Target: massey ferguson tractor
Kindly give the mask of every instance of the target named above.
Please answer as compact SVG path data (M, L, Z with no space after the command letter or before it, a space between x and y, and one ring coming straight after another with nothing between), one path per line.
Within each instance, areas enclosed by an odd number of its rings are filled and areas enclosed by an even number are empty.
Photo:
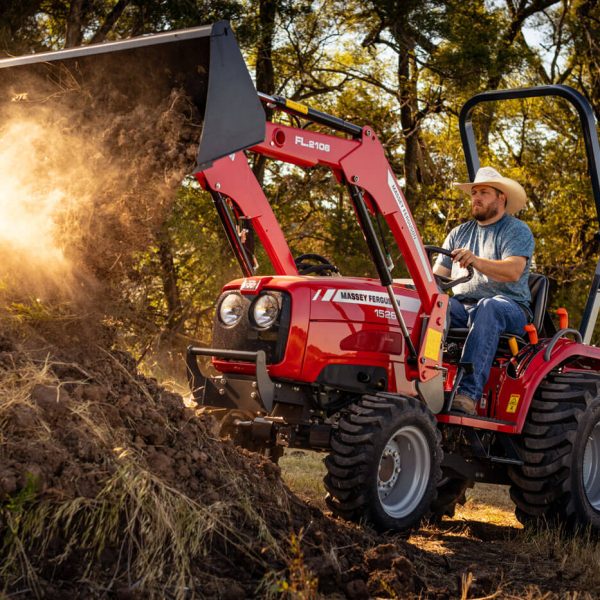
M547 311L548 282L542 274L530 275L534 318L522 335L503 338L475 417L451 411L451 405L460 381L471 365L459 363L467 331L447 327L448 292L460 281L435 277L430 257L445 250L424 245L404 195L374 131L277 96L257 93L227 22L211 26L1 62L15 78L36 68L36 77L46 78L54 66L79 78L100 63L112 66L107 77L118 77L122 65L133 66L161 85L183 86L204 116L195 178L211 196L242 275L225 285L217 302L211 347L189 346L186 365L194 399L219 419L222 433L240 445L278 458L285 448L303 448L325 452L327 502L333 513L347 519L368 521L379 530L407 531L426 518L450 515L475 481L510 485L518 519L527 524L541 520L600 529L600 349L589 345L600 305L600 261L596 269L579 329L569 327L567 314L551 316ZM328 258L312 253L294 257L270 205L248 162L255 154L305 168L320 166L330 169L337 182L345 186L378 276L376 280L341 272ZM560 96L573 104L581 119L596 209L600 212L599 148L592 109L580 93L563 85L482 93L467 102L460 115L460 129L470 178L480 165L470 117L480 103L535 96ZM395 278L379 226L386 224L411 278ZM274 274L258 276L250 237L260 240ZM263 105L276 113L288 113L292 125L266 121ZM212 371L200 365L199 357L210 357ZM123 77L122 94L132 85Z
M220 409L223 432L244 446L279 456L284 447L325 451L327 502L334 514L353 520L366 519L380 530L407 530L428 516L452 515L466 488L478 481L510 485L518 519L526 524L541 519L600 529L600 350L589 345L599 306L600 264L596 272L580 328L570 328L565 314L559 315L557 326L546 312L548 283L544 275L530 275L534 320L521 335L503 339L475 418L450 410L459 382L470 366L459 362L467 330L447 329L448 291L460 280L442 280L433 274L429 256L444 249L424 246L407 202L374 131L282 98L257 94L268 108L293 115L295 126L266 121L260 109L256 117L264 127L254 144L241 145L232 131L228 155L206 165L201 158L196 179L210 193L243 276L227 284L218 299L211 348L189 347L187 361L193 395L200 405ZM315 254L293 257L270 206L249 165L251 153L306 168L326 166L346 188L379 278L372 279L343 274L327 258ZM576 91L563 85L483 93L469 100L460 114L460 126L470 179L480 166L470 116L479 103L534 96L559 96L571 102L580 113L596 204L600 210L599 150L594 117L587 101ZM386 222L410 274L410 280L395 280L377 222ZM272 265L274 275L256 276L255 263L244 238L248 228L258 237ZM210 356L217 375L201 374L196 357Z

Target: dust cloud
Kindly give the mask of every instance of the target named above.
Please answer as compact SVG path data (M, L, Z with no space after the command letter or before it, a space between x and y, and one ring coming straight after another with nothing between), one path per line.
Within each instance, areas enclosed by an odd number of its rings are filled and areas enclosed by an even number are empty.
M102 155L89 140L84 140L65 130L64 123L49 111L37 111L35 119L19 117L4 122L0 128L0 287L3 291L41 296L57 294L71 296L82 284L91 282L89 273L85 274L76 251L90 230L87 218L93 209L93 198L97 194L98 180L93 168L104 161Z
M48 81L31 79L17 89L27 93L12 95L12 102L3 105L0 114L0 295L18 295L88 301L103 288L105 295L91 300L103 304L107 297L122 289L136 254L151 247L169 212L183 177L193 171L199 135L199 118L196 107L181 87L163 88L146 102L124 95L122 89L112 86L110 77L95 77L79 87L48 89Z

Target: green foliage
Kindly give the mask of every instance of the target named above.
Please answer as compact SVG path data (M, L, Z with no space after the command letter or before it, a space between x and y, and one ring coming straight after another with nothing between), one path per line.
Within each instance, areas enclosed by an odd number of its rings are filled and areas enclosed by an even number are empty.
M170 217L164 226L164 233L173 249L174 273L178 283L181 314L177 315L177 327L179 331L208 332L212 321L212 310L223 282L240 275L239 270L226 241L210 195L202 191L191 180L180 189ZM148 327L144 337L156 335L168 325L170 314L165 295L163 275L161 269L157 243L137 256L137 268L130 274L125 291L133 313L143 315ZM133 338L140 332L138 327Z
M17 521L24 512L35 499L37 497L39 486L38 478L33 473L25 473L25 484L21 490L15 495L10 497L4 504L4 509L11 513Z
M567 83L583 91L595 106L600 106L597 21L599 12L596 2L563 3L558 1L490 2L483 0L369 0L328 0L192 1L186 0L117 2L113 0L86 2L78 16L69 10L73 3L37 0L10 5L0 16L0 43L3 50L15 53L60 47L70 40L114 39L133 34L204 24L229 17L252 69L256 66L259 41L265 39L260 9L269 8L276 12L275 27L268 51L274 74L274 90L355 123L373 126L402 185L425 243L440 243L451 228L469 216L467 201L451 184L467 177L456 120L462 105L473 94L488 88ZM598 226L577 117L559 101L540 99L484 106L473 116L481 161L524 183L530 202L520 216L530 224L537 241L535 266L552 280L552 306L567 305L574 324L582 311L598 252L596 237ZM130 319L130 330L140 347L165 332L208 341L212 308L223 282L240 274L217 221L211 198L192 185L183 185L169 219L155 233L155 244L137 256L137 265L123 285L123 301L139 319ZM348 196L331 175L321 168L304 171L274 162L266 162L263 184L294 255L313 251L331 258L345 274L374 275ZM256 252L261 273L271 269L263 249ZM403 269L397 250L392 253L400 274ZM165 270L165 256L172 258L172 268ZM114 23L109 19L122 9Z
M447 86L461 96L479 89L484 85L493 66L498 33L506 27L500 10L490 11L482 0L470 0L466 2L451 2L448 9L451 14L441 25L442 40L435 53L432 68L439 73Z

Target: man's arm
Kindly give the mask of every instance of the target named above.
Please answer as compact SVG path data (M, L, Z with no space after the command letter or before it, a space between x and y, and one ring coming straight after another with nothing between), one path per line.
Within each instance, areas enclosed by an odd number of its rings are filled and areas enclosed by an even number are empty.
M518 281L524 271L527 261L526 257L522 256L512 256L499 260L488 259L476 256L473 252L465 248L459 248L452 251L452 258L454 262L458 262L463 269L470 265L475 269L493 280L501 282L511 282Z

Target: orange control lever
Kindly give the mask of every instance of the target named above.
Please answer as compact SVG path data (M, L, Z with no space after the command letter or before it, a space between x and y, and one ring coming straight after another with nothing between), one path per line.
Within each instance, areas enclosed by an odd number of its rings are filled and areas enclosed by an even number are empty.
M527 332L530 344L534 345L538 343L538 333L536 328L535 325L531 324L527 324L524 329Z
M566 309L562 307L556 310L556 314L558 315L559 319L559 329L564 329L568 328L569 320L568 313Z

